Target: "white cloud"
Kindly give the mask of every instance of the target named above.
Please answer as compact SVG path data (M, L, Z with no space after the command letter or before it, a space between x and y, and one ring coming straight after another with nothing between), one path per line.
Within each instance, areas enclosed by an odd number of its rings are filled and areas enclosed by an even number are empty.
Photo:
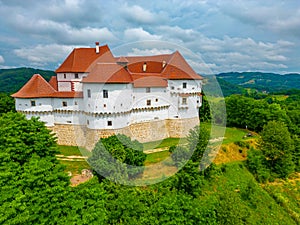
M126 29L124 32L124 36L127 41L139 41L154 40L158 40L162 38L160 37L162 36L158 35L151 34L143 29L144 28L138 27L140 28L134 28Z
M289 59L285 54L291 51L294 43L285 41L269 42L256 41L251 38L241 38L225 36L223 39L211 38L201 35L196 41L189 43L189 48L196 52L200 53L206 64L210 65L210 69L215 73L227 71L247 71L252 70L257 71L276 70L280 70L287 67Z
M199 32L198 32L193 29L184 29L178 26L159 26L157 30L161 33L163 33L163 34L171 39L174 39L186 41L190 41L195 39L199 36Z
M128 56L140 56L155 55L168 54L172 54L170 53L174 52L169 49L157 49L159 48L146 49L132 48L132 51L127 53Z
M3 56L1 54L0 56L0 62L2 65L5 61Z
M299 38L300 34L299 28L300 24L300 16L299 1L281 1L276 4L271 1L227 1L221 0L218 4L220 11L241 22L247 24L257 27L265 31L266 30L273 31L281 34L282 35L291 35L295 36Z
M145 9L138 5L129 6L126 4L122 7L121 8L121 12L127 20L140 24L151 24L156 23L160 21L165 19L164 16L164 15L157 13L153 13L150 11Z
M29 64L33 66L44 66L50 63L61 61L73 50L74 46L60 45L56 44L53 44L49 45L38 45L34 47L23 48L19 49L15 49L13 52L20 58L28 60Z

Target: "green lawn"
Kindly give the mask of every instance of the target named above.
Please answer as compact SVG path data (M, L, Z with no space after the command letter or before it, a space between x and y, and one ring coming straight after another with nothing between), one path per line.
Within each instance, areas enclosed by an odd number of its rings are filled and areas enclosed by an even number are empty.
M65 165L66 167L65 171L71 171L73 175L74 174L80 174L82 169L89 169L91 168L89 164L84 160L83 161L79 161L76 159L74 159L74 161L59 160L61 164ZM91 154L92 153L83 148L75 146L68 146L58 145L58 148L61 155L68 156L90 156Z
M167 151L163 151L149 154L147 154L147 157L145 161L145 165L150 165L148 164L156 163L160 161L162 161L168 157L170 156L170 154L168 150Z
M232 143L243 140L246 140L252 138L256 138L257 136L252 137L248 138L242 138L248 133L250 132L245 129L243 129L231 127L226 127L225 130L225 134L224 131L224 127L220 126L214 125L214 128L212 132L212 137L222 137L224 133L224 137L223 144L227 144ZM209 129L210 129L211 125L212 124L202 122L201 125Z
M60 154L61 154L65 156L69 156L73 155L78 156L90 156L91 154L91 152L81 147L75 146L70 146L58 145L58 150L59 148Z
M84 169L89 169L91 168L89 164L84 160L85 161L68 161L60 160L60 163L66 166L65 171L68 172L66 171L71 171L73 175L74 174L81 174L81 170Z
M162 140L156 141L143 143L144 150L149 150L153 149L169 147L173 145L183 144L187 143L187 142L186 138L167 138Z

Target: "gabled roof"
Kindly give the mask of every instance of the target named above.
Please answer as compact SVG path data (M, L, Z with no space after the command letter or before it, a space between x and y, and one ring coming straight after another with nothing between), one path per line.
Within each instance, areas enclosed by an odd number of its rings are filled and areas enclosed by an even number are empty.
M30 80L16 93L12 95L12 97L21 98L35 98L51 96L52 94L56 92L56 90L39 74L34 74Z
M93 68L87 77L84 77L82 80L83 83L131 83L132 79L130 75L126 69L122 66L115 63L97 63Z
M173 53L172 56L166 66L162 72L163 77L167 78L168 79L194 79L198 80L203 79L201 76L196 73L186 61L181 54L177 51Z
M57 73L72 72L88 72L90 67L96 62L100 60L101 61L109 62L113 62L114 58L108 46L104 44L104 46L99 47L99 53L96 53L96 52L95 48L75 48L61 65L55 72Z
M177 51L171 54L166 54L151 56L129 56L125 58L130 62L126 65L131 75L135 75L139 74L144 75L151 73L155 76L158 75L167 79L196 79L198 80L203 78L195 72L186 61L180 53ZM146 72L143 71L143 65L146 64Z
M57 77L56 76L52 76L49 82L50 85L57 91L58 91Z
M11 96L15 98L82 98L84 93L80 92L59 92L51 85L55 85L56 79L56 78L52 77L48 83L40 74L34 74L30 80L16 93L12 95ZM50 84L51 81L52 84ZM57 87L57 82L56 85Z

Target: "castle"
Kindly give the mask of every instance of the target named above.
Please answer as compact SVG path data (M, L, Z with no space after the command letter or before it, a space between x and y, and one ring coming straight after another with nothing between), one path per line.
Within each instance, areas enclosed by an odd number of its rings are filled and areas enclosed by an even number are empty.
M40 74L34 74L30 80L16 93L12 95L16 101L16 110L24 114L29 118L36 116L55 132L59 143L65 145L79 145L92 147L100 137L106 137L113 134L120 133L143 142L159 140L169 137L183 137L187 135L189 130L199 123L198 110L202 103L201 93L202 83L202 77L195 73L183 57L178 51L171 54L167 54L148 56L128 56L114 57L107 44L101 47L97 41L94 48L75 48L55 72L57 75L52 77L48 83Z

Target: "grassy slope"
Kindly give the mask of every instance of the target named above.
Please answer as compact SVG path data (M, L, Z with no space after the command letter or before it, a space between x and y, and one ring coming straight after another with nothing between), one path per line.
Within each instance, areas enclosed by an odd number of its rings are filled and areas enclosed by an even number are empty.
M245 224L296 224L295 222L285 209L285 208L280 205L257 183L252 175L245 167L243 162L231 162L233 163L228 163L221 166L222 174L211 180L203 190L203 201L211 195L218 197L228 198L228 204L236 204L231 206L235 213L239 216L245 217Z

